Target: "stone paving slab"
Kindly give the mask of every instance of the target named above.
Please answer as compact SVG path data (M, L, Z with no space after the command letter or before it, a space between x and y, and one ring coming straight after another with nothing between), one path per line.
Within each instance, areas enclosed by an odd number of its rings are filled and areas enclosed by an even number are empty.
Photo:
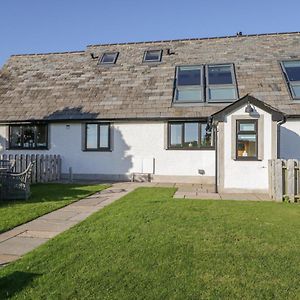
M49 239L54 237L59 234L59 232L51 231L36 231L28 230L18 235L18 237L23 237L40 238L44 238Z
M68 220L73 217L77 215L79 213L77 212L71 211L67 211L63 210L63 211L58 210L53 212L52 212L41 217L42 220Z
M10 255L21 256L30 251L34 249L47 241L49 239L43 238L39 238L21 237L17 236L15 237L10 239L2 243L0 243L0 255L5 254Z
M4 265L8 263L16 260L20 258L20 256L14 255L0 254L0 268L2 264L3 265Z
M197 193L196 195L188 196L185 198L192 199L209 200L221 200L221 198L219 194L217 193Z
M208 190L204 191L199 188L199 185L193 184L186 184L188 185L180 184L175 184L178 189L176 193L174 194L174 198L179 199L188 199L211 200L239 200L244 201L242 200L253 201L272 201L267 194L253 193L217 193L209 192Z

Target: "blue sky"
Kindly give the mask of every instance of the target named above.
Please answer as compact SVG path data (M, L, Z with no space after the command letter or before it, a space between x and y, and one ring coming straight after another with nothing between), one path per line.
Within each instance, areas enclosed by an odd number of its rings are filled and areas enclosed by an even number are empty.
M241 30L244 34L294 31L300 31L300 20L299 16L300 6L300 0L250 0L217 0L213 1L193 0L173 0L169 1L159 0L146 1L142 0L80 0L0 0L0 68L11 54L52 52L59 51L82 50L89 44L185 38L232 35Z

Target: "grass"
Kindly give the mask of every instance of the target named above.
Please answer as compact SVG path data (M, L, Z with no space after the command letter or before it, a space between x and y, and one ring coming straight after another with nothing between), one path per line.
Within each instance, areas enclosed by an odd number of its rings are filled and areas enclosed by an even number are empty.
M0 201L0 233L6 231L36 218L47 213L57 209L105 188L105 185L89 185L67 184L55 184L36 184L31 186L31 190L32 194L29 200L25 201Z
M296 205L262 202L176 200L171 197L175 190L171 188L140 188L91 216L86 220L33 251L18 261L0 270L0 300L9 297L17 299L213 299L299 299L300 291L299 281L300 265L300 207Z

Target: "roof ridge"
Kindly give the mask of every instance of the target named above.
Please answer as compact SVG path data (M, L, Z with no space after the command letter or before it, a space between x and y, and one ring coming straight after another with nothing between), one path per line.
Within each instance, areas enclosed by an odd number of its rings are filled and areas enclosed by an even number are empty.
M143 41L133 42L113 43L93 44L87 45L87 48L98 46L102 46L121 45L140 44L155 43L172 42L181 41L185 41L206 40L218 39L235 38L251 37L264 36L281 35L296 34L300 34L300 32L299 31L295 31L293 32L276 32L270 33L250 34L244 34L240 35L236 34L237 35L219 36L212 37L192 38L173 39L161 40Z
M285 32L271 33L249 34L236 35L220 36L211 37L193 38L172 39L160 40L144 41L132 42L114 43L92 44L86 46L86 49L93 47L100 46L127 45L142 44L162 43L169 42L186 41L209 40L219 39L238 38L252 37L263 36L282 35L295 34L300 34L300 31L296 31L292 32ZM55 52L35 53L13 54L12 53L11 57L20 56L39 56L43 55L62 54L71 54L84 53L87 51L85 50L75 50L73 51L61 51Z
M61 54L71 54L84 53L87 51L83 50L79 50L75 51L69 51L53 52L37 53L33 53L17 54L12 54L11 57L20 56L39 56L44 55Z

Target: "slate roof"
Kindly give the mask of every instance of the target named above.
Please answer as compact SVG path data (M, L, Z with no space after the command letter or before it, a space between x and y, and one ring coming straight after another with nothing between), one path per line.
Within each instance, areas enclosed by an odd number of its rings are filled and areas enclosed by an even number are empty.
M0 121L101 119L162 118L204 118L224 108L227 104L202 104L194 106L173 106L172 102L175 66L180 65L227 63L234 63L240 98L248 93L266 103L288 115L300 115L300 103L295 102L291 98L279 64L280 60L300 59L300 33L290 33L196 39L118 44L90 45L83 51L60 53L20 55L11 56L0 72ZM97 65L97 59L92 59L91 53L100 57L102 52L115 51L120 52L116 65L110 66ZM164 49L161 63L142 63L144 51L150 49ZM174 55L167 55L167 49L171 49Z

